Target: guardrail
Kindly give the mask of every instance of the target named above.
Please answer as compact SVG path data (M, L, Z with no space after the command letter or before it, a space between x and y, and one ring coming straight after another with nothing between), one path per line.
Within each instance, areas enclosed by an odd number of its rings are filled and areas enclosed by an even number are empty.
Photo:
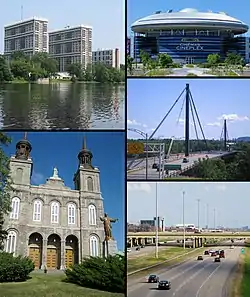
M128 276L144 271L149 269L154 268L163 264L174 260L182 257L195 252L198 250L202 249L203 247L199 248L196 248L196 249L186 253L180 255L164 261L147 267L134 271L130 272L131 273L127 273L127 277Z

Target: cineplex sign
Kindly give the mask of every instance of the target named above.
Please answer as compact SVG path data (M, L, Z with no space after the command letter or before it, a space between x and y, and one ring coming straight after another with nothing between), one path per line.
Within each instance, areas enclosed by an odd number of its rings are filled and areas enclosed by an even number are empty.
M181 51L203 51L204 49L202 45L198 43L182 43L176 47L176 50Z

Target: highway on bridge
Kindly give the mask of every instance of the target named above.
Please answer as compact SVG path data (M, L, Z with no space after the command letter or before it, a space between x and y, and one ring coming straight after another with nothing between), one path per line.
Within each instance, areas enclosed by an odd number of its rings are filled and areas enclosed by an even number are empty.
M219 247L225 250L225 259L221 259L221 262L217 263L214 262L214 257L208 256L204 256L204 261L197 261L196 256L187 261L171 268L166 266L157 271L152 271L153 274L157 274L161 280L167 280L171 281L171 290L167 291L163 290L161 291L157 290L157 284L150 284L146 283L146 278L137 278L136 280L134 275L128 277L128 284L127 297L159 297L163 296L176 297L228 297L227 290L230 279L230 275L233 269L237 264L241 249L240 247L235 247L233 250L225 247Z
M199 158L205 158L207 157L211 159L216 158L226 153L224 152L215 152L213 153L201 153L191 155L188 157L189 161L188 163L183 163L183 155L179 155L179 159L175 156L166 161L165 160L165 164L180 164L182 168L182 170L184 170L188 167L193 166L195 161L198 161ZM128 170L127 175L127 179L130 180L145 180L146 178L146 160L144 159L142 163L140 163L137 168L136 166L132 167L132 170ZM154 162L154 158L150 158L148 161L148 179L155 179L155 180L159 179L159 171L156 170L158 169L152 169L152 166ZM157 157L156 159L156 163L159 163ZM173 170L168 173L173 173ZM136 160L135 163L139 163Z

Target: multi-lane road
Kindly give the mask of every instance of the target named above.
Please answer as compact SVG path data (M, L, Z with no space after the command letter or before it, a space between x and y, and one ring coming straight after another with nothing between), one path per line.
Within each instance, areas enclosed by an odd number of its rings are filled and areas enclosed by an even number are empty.
M151 273L159 275L160 280L167 280L171 281L172 288L168 291L163 290L161 291L157 290L157 284L148 284L145 278L136 279L135 277L131 276L128 277L128 282L127 297L159 297L163 296L178 297L209 297L213 296L220 297L227 297L230 278L231 273L236 265L241 251L240 247L235 246L234 250L227 247L219 247L225 250L225 259L221 259L221 262L215 263L214 261L214 257L209 256L203 256L204 260L198 262L196 257L195 257L183 263L173 267L166 267L157 272L157 269Z

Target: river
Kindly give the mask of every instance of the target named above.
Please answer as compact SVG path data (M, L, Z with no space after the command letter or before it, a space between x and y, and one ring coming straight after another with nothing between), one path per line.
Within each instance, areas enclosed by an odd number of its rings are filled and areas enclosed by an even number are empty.
M63 83L39 84L6 84L0 85L0 129L16 130L20 129L25 130L34 129L32 130L45 129L45 130L56 129L125 129L125 85L104 85L96 83L75 83L61 82Z

